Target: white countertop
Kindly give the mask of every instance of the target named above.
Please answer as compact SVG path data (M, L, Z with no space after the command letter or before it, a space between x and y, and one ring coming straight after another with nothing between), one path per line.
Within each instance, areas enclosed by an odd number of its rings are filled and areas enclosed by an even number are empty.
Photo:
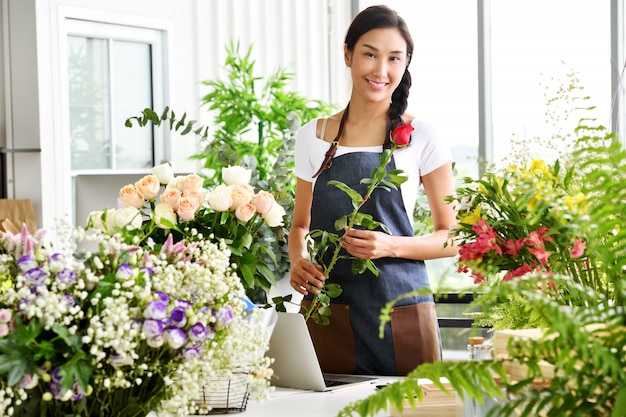
M376 392L376 385L396 380L398 378L382 377L369 385L352 387L329 392L319 392L277 388L270 395L269 399L258 401L251 399L248 403L246 411L238 414L244 417L333 417L349 403L365 398ZM386 412L378 415L382 417L389 417L390 413Z

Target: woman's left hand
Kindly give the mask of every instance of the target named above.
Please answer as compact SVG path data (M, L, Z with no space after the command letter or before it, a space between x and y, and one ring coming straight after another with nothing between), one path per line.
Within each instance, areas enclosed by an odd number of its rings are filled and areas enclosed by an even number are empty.
M376 259L384 257L394 257L394 243L391 236L383 232L366 230L352 229L347 229L342 240L341 245L350 255L363 259Z

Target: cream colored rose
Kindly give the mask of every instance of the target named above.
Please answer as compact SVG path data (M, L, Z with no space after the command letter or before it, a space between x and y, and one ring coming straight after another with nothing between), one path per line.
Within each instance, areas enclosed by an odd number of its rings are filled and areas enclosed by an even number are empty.
M253 217L257 210L255 206L253 204L247 203L249 204L242 204L237 207L235 211L235 215L237 219L244 222L248 222Z
M274 203L268 212L261 216L264 219L268 226L272 227L283 226L283 218L286 214L286 212L282 206L278 203Z
M104 223L103 218L104 212L102 211L93 211L89 213L89 215L87 221L88 224L91 224L91 227L98 230L105 232L106 232L105 224Z
M106 209L103 215L104 227L105 227L104 231L111 233L113 232L116 225L116 209Z
M238 185L230 185L228 186L231 192L232 202L230 208L231 210L235 210L239 205L244 204L250 203L254 195L254 191L250 185L246 184L240 184Z
M221 212L228 211L232 203L232 196L230 188L224 185L219 185L209 194L208 199L208 204L213 210L217 212Z
M114 213L114 223L116 227L122 228L126 227L128 230L132 230L140 228L142 224L142 217L140 211L134 207L130 206L125 208L116 210Z
M196 210L200 208L203 204L206 198L206 194L204 192L198 191L190 191L184 193L183 196L194 200L196 204Z
M180 191L182 194L183 190L183 185L185 181L186 176L175 176L173 180L168 183L166 187L166 190L171 189L176 189Z
M165 224L162 220L167 220L173 224L177 224L177 216L173 208L169 205L165 203L160 203L155 206L153 214L154 221L156 225L160 228L165 229L170 229L170 226Z
M269 211L274 203L275 199L272 193L265 191L259 191L253 199L251 203L255 205L256 209L259 214L263 214Z
M180 219L184 221L188 221L192 220L195 216L196 210L196 203L194 199L182 196L179 200L179 204L176 212Z
M175 211L178 207L178 202L181 197L181 192L175 188L170 188L172 189L167 189L161 194L160 198L161 202L170 206Z
M230 166L222 169L222 177L224 181L227 185L239 185L248 184L251 178L252 171L240 166Z
M121 188L119 194L118 202L126 207L133 207L139 209L144 205L145 201L143 197L138 193L134 185L128 184Z
M153 175L157 177L161 185L166 185L170 183L174 179L175 175L174 174L174 170L173 166L169 163L166 163L153 167L151 171Z
M155 175L146 175L135 183L135 188L140 195L146 200L151 201L155 199L158 194L160 190L160 183L158 177Z
M190 174L185 176L182 185L182 191L184 195L191 192L200 192L202 188L203 182L202 178L196 174Z

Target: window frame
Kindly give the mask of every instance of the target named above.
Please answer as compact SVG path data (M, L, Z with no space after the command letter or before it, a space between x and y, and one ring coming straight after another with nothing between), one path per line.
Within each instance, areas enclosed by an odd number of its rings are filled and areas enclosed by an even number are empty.
M67 80L67 37L72 36L109 40L134 42L150 44L151 68L152 108L163 108L165 101L166 82L165 77L165 35L162 30L114 23L66 17L65 22L65 29L62 42L63 48L63 57L65 68L65 80L63 88L67 97L63 110L66 114L67 126L69 126L69 80ZM160 161L168 159L169 141L169 135L162 129L152 129L152 149L153 165ZM115 168L88 170L75 170L70 167L71 178L81 174L142 172L146 170L141 168L133 169L119 169ZM68 135L63 139L67 141L65 148L71 156L69 128L67 128ZM114 137L112 144L115 144Z

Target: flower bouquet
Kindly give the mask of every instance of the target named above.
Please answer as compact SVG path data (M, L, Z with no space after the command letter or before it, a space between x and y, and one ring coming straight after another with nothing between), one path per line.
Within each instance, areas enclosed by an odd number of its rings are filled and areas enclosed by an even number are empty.
M21 234L6 233L0 240L0 415L27 416L144 416L153 410L160 416L183 416L208 413L211 405L195 402L203 389L210 391L212 376L229 376L244 364L256 372L248 374L250 386L261 398L268 388L268 360L263 357L268 340L265 329L249 317L257 311L249 311L240 280L231 268L230 254L226 244L203 240L174 242L172 233L155 247L125 243L120 232L110 235L97 230L60 228L54 243L42 230L31 236L25 227Z
M465 179L466 186L457 189L457 195L447 200L457 202L458 223L450 234L460 243L459 260L459 272L469 272L477 284L490 279L507 281L530 272L569 273L577 283L591 278L586 275L584 252L586 244L579 220L586 215L585 196L575 184L572 167L563 172L558 160L550 166L541 159L535 159L524 165L511 165L500 172L496 171L485 174L480 180Z
M209 194L202 189L202 177L195 174L175 176L171 164L164 164L154 168L152 174L144 176L135 183L121 187L119 201L125 208L91 212L87 227L110 233L122 231L122 241L131 244L152 247L163 242L171 234L176 242L182 239L193 242L207 239L214 242L224 241L231 254L231 261L246 290L252 294L260 288L265 295L276 279L270 267L278 262L272 244L276 239L274 231L282 226L285 210L275 200L271 193L263 190L257 192L249 185L251 171L239 166L224 168L222 174L225 184L217 185ZM261 297L257 302L264 303L265 299Z

